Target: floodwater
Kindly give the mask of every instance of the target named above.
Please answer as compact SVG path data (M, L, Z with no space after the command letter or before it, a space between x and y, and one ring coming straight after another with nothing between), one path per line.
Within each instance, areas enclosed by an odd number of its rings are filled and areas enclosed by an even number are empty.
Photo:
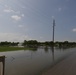
M6 56L5 61L5 75L40 75L40 73L48 69L49 68L53 65L55 64L52 64L62 59L64 58L62 57L66 57L72 53L76 51L75 50L76 48L66 49L67 50L63 49L65 50L61 49L56 49L52 50L51 48L47 49L41 48L39 48L36 50L31 51L33 50L24 50L18 51L4 52L0 52L0 55L5 55Z

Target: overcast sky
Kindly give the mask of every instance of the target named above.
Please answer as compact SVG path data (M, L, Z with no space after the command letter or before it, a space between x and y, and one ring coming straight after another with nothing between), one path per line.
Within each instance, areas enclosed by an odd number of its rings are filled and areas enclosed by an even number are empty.
M22 42L24 40L30 40L34 39L40 41L51 41L52 39L52 23L54 17L56 22L55 31L55 41L62 41L66 40L71 41L76 41L76 0L0 0L0 41L17 41Z

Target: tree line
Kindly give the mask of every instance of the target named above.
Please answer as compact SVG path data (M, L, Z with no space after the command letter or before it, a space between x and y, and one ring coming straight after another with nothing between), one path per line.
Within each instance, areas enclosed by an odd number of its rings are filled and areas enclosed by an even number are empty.
M41 46L45 46L54 47L52 46L61 48L64 47L62 48L71 47L76 47L76 42L71 42L67 41L61 42L57 41L55 42L51 41L39 42L36 40L28 40L30 41L24 40L23 45L24 46L34 47Z
M11 42L3 41L5 42L0 42L0 46L16 46L20 43L18 42Z
M25 40L24 41L22 44L22 46L27 47L34 47L43 46L47 46L52 47L52 46L61 48L72 47L76 47L76 42L71 42L67 41L61 42L57 41L55 42L51 41L39 42L36 40L27 40L29 41ZM18 46L19 42L10 42L4 41L6 42L0 42L0 46Z

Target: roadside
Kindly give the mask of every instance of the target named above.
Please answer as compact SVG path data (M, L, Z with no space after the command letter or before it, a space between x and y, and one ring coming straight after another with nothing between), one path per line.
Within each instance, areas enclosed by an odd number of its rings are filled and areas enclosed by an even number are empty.
M40 75L76 75L76 53L74 53L72 54L65 59L61 61L54 66L49 69L48 71L42 72L42 74Z

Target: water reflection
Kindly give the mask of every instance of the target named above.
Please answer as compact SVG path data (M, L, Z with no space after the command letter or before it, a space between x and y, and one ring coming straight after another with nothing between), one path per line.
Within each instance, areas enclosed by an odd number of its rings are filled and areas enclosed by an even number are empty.
M54 62L54 47L49 47L51 48L48 47L46 45L44 49L47 54L50 48L51 51L52 55L52 59Z
M31 47L30 46L29 51L37 51L38 49L38 47ZM26 51L25 49L24 51Z
M37 51L39 49L37 47L35 48L30 49L30 51Z
M13 59L10 61L14 61L16 59L14 57L10 57Z
M54 62L54 47L51 47L52 54L52 58Z
M5 75L40 75L38 73L42 71L47 68L49 68L50 64L51 66L52 64L53 63L64 56L71 51L67 50L63 51L63 49L59 50L61 49L52 48L54 47L44 47L46 48L41 48L30 50L26 50L16 51L6 52L0 53L0 54L5 55L6 55L7 58L6 59ZM70 50L73 51L73 50L74 49Z
M48 48L47 45L44 49L46 53L48 52Z

